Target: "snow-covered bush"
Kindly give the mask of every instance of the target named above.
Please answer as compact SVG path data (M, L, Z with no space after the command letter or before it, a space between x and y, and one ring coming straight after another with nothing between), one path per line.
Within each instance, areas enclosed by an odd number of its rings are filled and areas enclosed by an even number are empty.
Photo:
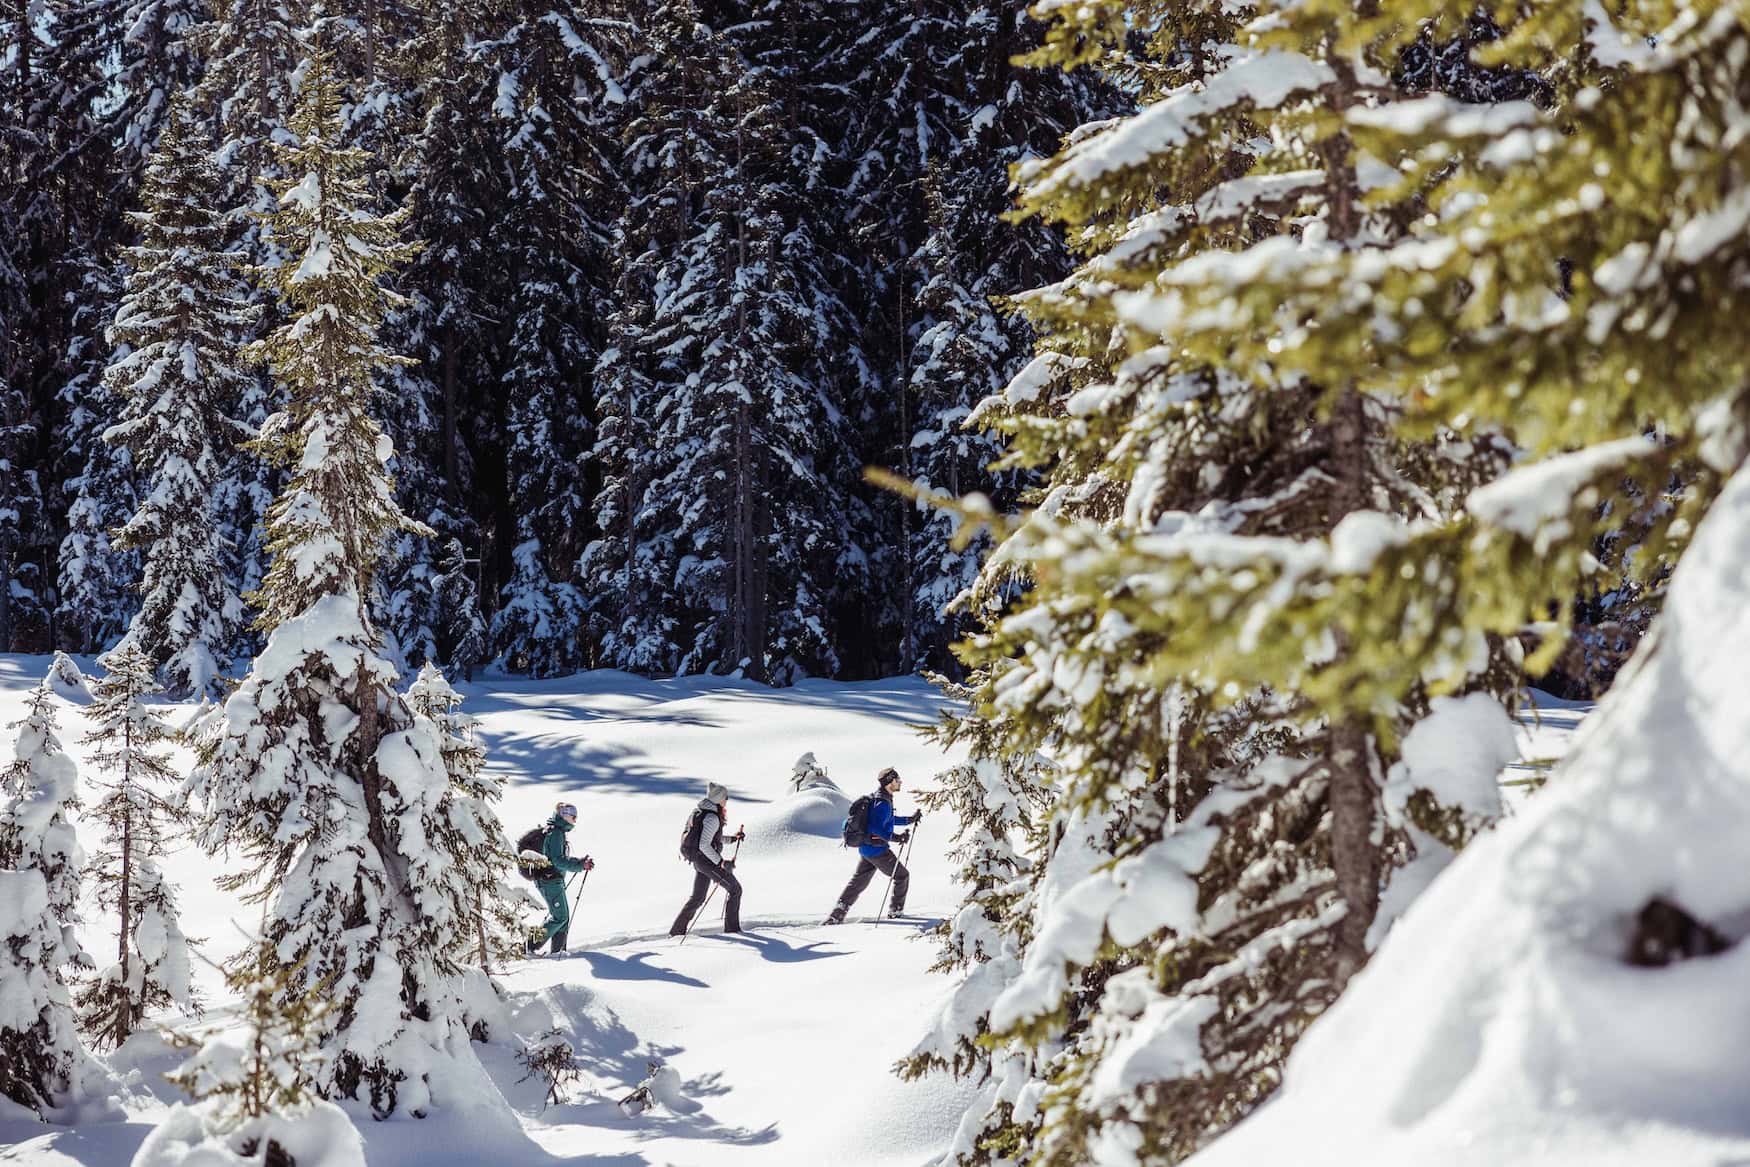
M89 702L92 698L88 680L71 657L64 652L56 651L47 674L46 682L53 691L64 699L77 703Z
M791 779L792 789L797 792L816 787L837 791L841 789L829 776L825 768L816 759L811 751L800 756L794 764Z
M582 1067L577 1061L574 1049L568 1037L559 1029L552 1029L540 1034L517 1051L516 1060L526 1070L520 1081L538 1078L546 1083L545 1102L555 1104L563 1102L564 1089L582 1078Z
M299 990L296 966L282 966L271 946L264 945L247 952L225 979L238 1000L241 1025L223 1025L199 1038L177 1034L175 1044L192 1052L168 1078L196 1099L194 1105L177 1104L143 1142L131 1167L240 1167L245 1164L267 1167L365 1167L362 1141L343 1110L318 1098L314 1081L324 1058L318 1047L327 1005L320 989Z

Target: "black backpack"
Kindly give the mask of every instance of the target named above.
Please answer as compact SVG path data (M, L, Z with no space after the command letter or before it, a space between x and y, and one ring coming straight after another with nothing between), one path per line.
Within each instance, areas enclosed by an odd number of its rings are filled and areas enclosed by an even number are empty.
M704 807L695 807L690 816L684 829L680 843L679 856L683 861L692 862L699 857L703 822L706 811Z
M528 830L516 841L517 863L517 871L526 878L537 882L552 875L554 870L551 864L536 867L524 862L521 853L528 851L544 854L544 844L548 829L546 823Z
M863 795L852 802L841 828L844 847L860 847L872 843L867 831L868 812L875 799L875 795Z

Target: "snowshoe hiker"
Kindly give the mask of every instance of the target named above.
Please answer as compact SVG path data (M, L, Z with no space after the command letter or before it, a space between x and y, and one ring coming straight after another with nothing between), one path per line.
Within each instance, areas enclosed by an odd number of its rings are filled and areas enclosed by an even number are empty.
M712 782L707 785L707 794L692 812L681 841L681 857L693 866L695 877L692 893L673 922L669 935L682 936L689 931L693 916L705 901L713 883L722 887L727 895L724 919L724 932L731 933L741 932L739 915L742 887L733 873L734 860L725 858L722 853L728 793L722 785Z
M902 788L902 780L895 770L890 767L880 771L876 793L867 797L864 825L860 832L855 830L855 810L846 825L847 841L854 835L862 841L858 845L860 861L825 922L836 925L844 922L847 913L878 871L891 877L893 896L889 917L903 916L909 885L909 872L889 847L890 843L905 843L909 834L896 832L896 826L917 824L923 816L921 811L909 816L895 815L892 798Z
M525 953L532 955L547 941L551 941L550 952L555 954L565 950L570 917L564 875L593 870L593 860L587 855L580 860L570 856L566 837L576 824L578 813L577 806L567 802L559 802L551 818L540 830L539 851L532 851L525 845L534 841L532 831L519 840L519 866L532 870L537 888L548 906L549 914L543 924L532 928L525 942Z

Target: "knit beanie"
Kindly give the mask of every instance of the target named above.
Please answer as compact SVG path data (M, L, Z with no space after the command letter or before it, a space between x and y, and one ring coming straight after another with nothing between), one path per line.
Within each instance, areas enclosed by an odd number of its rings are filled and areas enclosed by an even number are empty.
M707 800L715 804L720 804L728 800L728 790L722 785L715 782L708 782L706 794Z

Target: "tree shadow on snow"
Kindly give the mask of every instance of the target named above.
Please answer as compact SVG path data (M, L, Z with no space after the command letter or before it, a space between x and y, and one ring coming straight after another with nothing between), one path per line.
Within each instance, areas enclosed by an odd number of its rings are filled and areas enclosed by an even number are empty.
M659 1107L636 1117L625 1114L617 1104L647 1076L650 1061L660 1060L682 1072L676 1060L685 1054L685 1047L642 1042L614 1013L580 986L561 985L542 992L541 999L552 1012L550 1019L519 1015L516 1026L521 1033L531 1024L556 1024L566 1035L580 1064L599 1086L574 1101L543 1107L538 1083L500 1080L501 1087L517 1108L551 1125L581 1125L629 1132L639 1139L680 1138L761 1146L779 1138L776 1122L757 1129L726 1125L712 1118L701 1100L728 1094L721 1072L713 1071L682 1080L678 1112Z
M665 771L648 764L642 751L632 747L593 743L558 732L530 735L482 728L481 737L492 763L489 770L512 785L551 785L595 791L697 797L707 781L704 776ZM759 798L741 798L747 802L767 801ZM518 773L505 775L506 766Z
M26 1120L0 1121L0 1165L43 1163L51 1153L83 1167L114 1167L131 1161L139 1146L155 1124L135 1121L108 1121L69 1126L52 1125Z
M619 702L631 698L642 701L641 705L594 708L588 704L589 693L555 695L522 691L508 685L483 688L477 685L466 687L466 710L475 717L499 714L533 714L562 722L642 723L695 728L720 728L722 723L698 713L667 708L681 701L697 698L695 693L664 695L613 692Z

